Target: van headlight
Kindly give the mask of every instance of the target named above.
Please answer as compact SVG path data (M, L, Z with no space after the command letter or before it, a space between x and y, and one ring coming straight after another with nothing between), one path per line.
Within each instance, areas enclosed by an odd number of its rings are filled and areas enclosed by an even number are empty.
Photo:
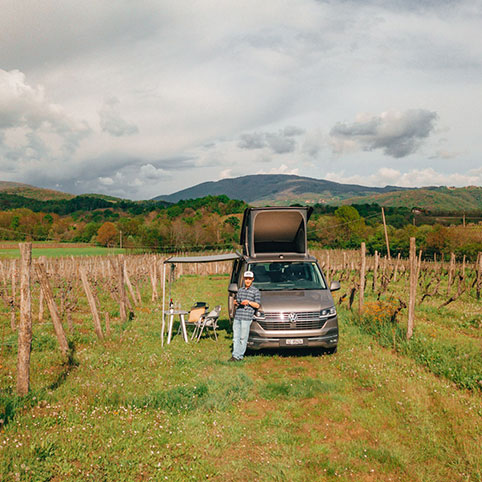
M335 306L333 306L331 307L326 309L322 309L320 312L320 318L327 318L332 317L336 315L336 310Z
M265 318L265 313L263 311L257 310L254 315L254 319L259 320L264 320Z

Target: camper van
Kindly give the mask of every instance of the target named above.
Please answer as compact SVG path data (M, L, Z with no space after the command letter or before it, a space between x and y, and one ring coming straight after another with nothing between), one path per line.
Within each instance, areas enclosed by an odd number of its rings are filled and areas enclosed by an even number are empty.
M228 306L230 318L234 317L234 300L238 289L243 281L243 273L250 269L254 274L254 284L261 292L261 306L256 313L251 325L247 349L314 347L323 348L325 352L333 353L337 350L338 338L338 326L337 315L331 292L340 289L340 283L333 280L329 288L326 279L316 259L307 253L307 223L313 209L309 207L265 207L245 209L241 231L240 240L243 250L242 256L234 261L229 288Z

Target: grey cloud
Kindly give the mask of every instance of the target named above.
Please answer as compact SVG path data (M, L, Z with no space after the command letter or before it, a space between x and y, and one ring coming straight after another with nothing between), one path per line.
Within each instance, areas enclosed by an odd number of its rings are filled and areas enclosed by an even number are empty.
M384 153L397 158L417 150L422 142L432 140L434 120L426 115L407 117L413 124L414 133L403 116L396 120L375 116L360 120L349 116L363 109L379 113L393 103L403 112L414 99L427 99L429 109L441 113L440 128L449 131L450 142L443 146L447 152L464 152L465 170L480 162L481 141L476 128L481 106L480 89L480 1L465 0L448 14L450 1L357 0L302 0L295 6L288 1L226 5L210 2L157 2L153 0L106 2L64 0L60 2L23 2L4 0L0 20L0 65L7 69L18 68L29 75L16 83L21 95L7 99L4 92L12 93L11 85L0 89L0 172L10 179L39 184L47 172L49 185L63 184L76 191L118 189L143 194L142 188L128 185L132 179L163 182L165 172L174 176L160 192L167 192L216 177L225 168L235 164L243 167L243 173L256 172L261 162L265 172L280 164L280 154L296 151L300 161L313 157L317 159L315 168L303 166L303 174L324 176L325 150L329 148L374 151L344 156L339 167L351 172L361 156L380 165L387 162ZM122 101L104 115L102 133L99 123L100 99L116 94ZM65 112L75 112L90 123L95 132ZM432 161L409 156L403 164ZM306 136L296 127L277 128L293 123L307 128ZM445 164L441 152L438 164Z
M113 98L107 99L99 113L100 119L100 125L103 131L108 133L113 136L118 137L126 136L135 134L139 132L138 127L134 124L126 121L120 116L119 108L120 100L114 97Z
M397 158L404 157L415 152L420 146L424 139L428 138L434 127L437 117L437 113L421 109L402 112L389 112L349 124L338 123L331 129L330 134L335 146L335 150L342 151L348 142L366 151L372 151L381 148L385 154Z
M18 2L14 0L2 2L2 14L0 18L0 32L2 32L2 49L0 49L0 65L9 69L17 68L28 69L67 62L77 57L94 52L98 53L104 49L135 43L155 33L163 25L163 20L156 5L149 2L138 2L134 9L128 0L109 3L86 0L80 3L72 0L64 0L60 2Z
M402 11L414 12L415 11L443 11L459 7L465 3L467 3L463 0L369 0L363 2L363 5L369 7L377 7L385 10ZM338 0L340 4L352 5L355 7L359 7L361 3L357 0ZM316 0L320 3L326 3L326 0Z
M255 149L260 149L268 147L275 153L280 154L292 152L295 150L296 144L295 136L296 137L304 133L303 129L293 126L288 126L276 132L267 132L263 133L257 132L249 134L245 134L241 135L238 145L241 149L246 149L250 150Z
M196 167L196 158L189 156L173 156L175 157L165 158L149 162L157 168L160 168L169 171L180 171L192 169Z
M295 150L295 144L296 146L295 140L291 137L287 137L282 135L272 134L266 134L266 140L268 145L275 153L280 154L292 152Z
M195 166L192 158L185 156L179 156L156 160L149 160L118 155L120 154L113 152L94 158L90 158L81 162L73 163L58 162L49 169L45 169L45 165L33 166L27 166L22 174L22 178L26 182L38 185L51 187L58 184L69 192L78 193L85 192L85 186L93 186L97 184L99 179L117 179L116 185L127 184L137 178L148 181L158 179L163 176L169 178L172 171L189 171Z
M298 136L304 133L305 131L304 129L294 126L286 126L285 128L281 130L284 136L289 137L293 137Z
M42 87L33 87L26 82L25 75L17 70L9 72L0 69L0 132L3 140L0 146L0 152L8 159L36 160L67 156L75 151L80 141L90 133L90 129L86 122L77 121L67 114L61 106L49 102L45 95Z
M22 182L38 186L56 189L75 194L80 194L88 192L95 192L104 193L125 198L138 199L146 199L162 193L156 189L156 184L169 182L172 178L172 170L181 168L187 170L191 169L184 159L176 158L153 161L123 157L113 153L88 160L76 164L59 162L47 169L43 166L28 166L21 174Z
M265 134L256 132L249 134L244 134L240 136L240 140L238 144L238 147L249 150L254 149L260 149L266 147Z
M304 138L302 145L302 152L307 154L311 157L317 157L321 150L326 147L326 142L325 137L320 129L314 129L307 132Z

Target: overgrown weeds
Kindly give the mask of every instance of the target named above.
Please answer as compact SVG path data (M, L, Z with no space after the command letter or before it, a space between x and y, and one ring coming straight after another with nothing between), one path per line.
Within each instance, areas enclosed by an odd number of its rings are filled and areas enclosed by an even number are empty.
M425 366L438 376L442 376L455 383L458 387L473 390L482 390L482 359L480 355L480 349L471 343L427 336L422 329L416 331L409 341L406 337L406 331L397 318L399 305L391 299L387 301L366 302L362 316L349 312L347 319L367 333L373 336L381 346L393 349L399 353L410 357L420 364Z

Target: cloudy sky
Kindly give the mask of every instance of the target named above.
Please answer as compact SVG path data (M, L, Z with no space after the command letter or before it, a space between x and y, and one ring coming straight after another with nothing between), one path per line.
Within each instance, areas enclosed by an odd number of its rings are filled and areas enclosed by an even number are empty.
M0 0L0 180L21 182L76 193L97 192L140 200L173 192L205 181L256 173L286 173L373 186L482 185L482 0L463 1L439 0L255 0L232 1L192 0L83 0Z

